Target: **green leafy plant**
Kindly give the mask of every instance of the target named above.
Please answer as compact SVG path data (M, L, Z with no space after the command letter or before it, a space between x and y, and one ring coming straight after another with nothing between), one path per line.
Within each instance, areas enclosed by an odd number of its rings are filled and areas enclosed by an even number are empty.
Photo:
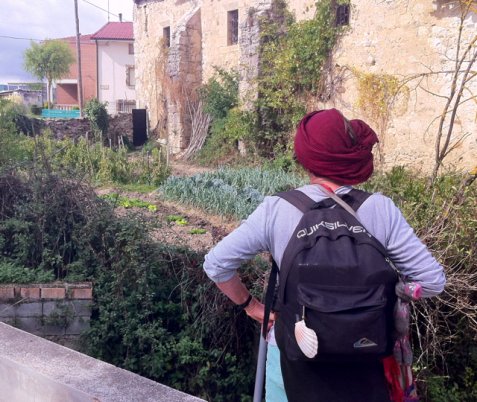
M25 267L21 266L10 260L6 258L0 258L0 283L10 284L15 283L21 283L25 284L30 283L48 283L54 281L55 279L53 272L46 272L42 270L38 269Z
M194 235L197 234L205 234L208 232L204 229L196 228L189 230L189 233Z
M187 225L188 223L188 222L184 217L176 215L170 215L166 218L168 222L173 222L181 226Z
M236 151L237 147L237 141L243 137L249 131L243 127L238 128L233 125L240 124L243 114L236 108L239 101L238 90L239 78L238 73L234 71L228 72L226 70L215 68L215 73L209 81L199 89L199 95L202 101L204 111L211 116L212 120L209 136L207 139L204 147L199 154L199 160L206 163L210 163Z
M199 89L199 94L204 103L204 111L210 115L213 120L218 120L226 117L229 110L238 105L238 73L234 71L229 72L221 68L215 67L215 73L204 86Z
M140 208L147 209L152 212L157 211L157 206L149 202L134 198L130 198L123 196L121 196L117 193L109 193L100 197L111 202L115 206L119 206L125 208Z
M9 150L8 154L5 153L5 165L13 165L28 162L33 164L40 160L47 161L51 169L58 171L64 171L72 175L86 176L97 184L105 184L112 183L125 185L132 184L137 187L146 185L153 189L163 181L169 174L169 169L166 163L166 156L157 149L130 153L123 147L114 150L99 143L90 144L84 137L74 141L70 139L56 140L47 131L40 136L33 138L19 134L15 134L11 133L0 138L0 144L5 141L5 147L0 150L0 162L3 154L2 150Z
M224 168L215 172L200 174L189 177L169 177L159 188L160 194L167 199L174 200L197 207L213 213L242 219L248 216L258 205L262 201L264 196L295 187L304 182L303 177L290 173L286 173L280 170L264 170L257 168Z

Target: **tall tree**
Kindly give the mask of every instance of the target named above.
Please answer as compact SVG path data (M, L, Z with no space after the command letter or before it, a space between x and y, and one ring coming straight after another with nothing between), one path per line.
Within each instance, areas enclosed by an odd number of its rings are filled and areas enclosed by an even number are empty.
M25 51L24 58L24 64L25 70L29 72L37 78L41 80L46 79L48 87L47 89L48 95L48 108L50 108L51 98L51 89L53 81L64 77L69 71L70 66L75 60L72 52L68 45L64 42L56 40L48 40L39 44L32 42L31 46Z

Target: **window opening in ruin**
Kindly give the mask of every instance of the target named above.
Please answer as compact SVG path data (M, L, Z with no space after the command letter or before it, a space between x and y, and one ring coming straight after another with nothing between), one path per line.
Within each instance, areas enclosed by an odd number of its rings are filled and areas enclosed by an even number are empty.
M135 70L134 66L126 66L126 84L127 86L134 87L135 85Z
M128 46L128 53L131 55L135 54L134 53L134 44L130 43Z
M227 35L228 45L234 45L238 43L238 10L231 10L233 11L228 11L227 19L228 27L228 33Z
M164 46L169 48L171 44L170 27L170 26L163 28L163 34Z
M350 5L348 4L341 4L337 6L336 11L336 26L340 26L349 25L350 11Z

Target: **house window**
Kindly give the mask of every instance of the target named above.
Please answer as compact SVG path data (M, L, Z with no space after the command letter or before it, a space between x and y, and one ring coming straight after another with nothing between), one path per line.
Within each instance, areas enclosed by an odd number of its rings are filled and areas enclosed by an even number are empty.
M127 66L126 69L126 85L132 87L136 86L135 85L135 67L133 66Z
M170 47L171 42L170 27L170 26L163 28L163 36L164 46L166 47Z
M238 10L231 10L233 11L228 11L227 20L228 31L227 34L227 41L228 45L234 45L238 43Z
M349 25L350 9L350 5L348 4L338 4L336 10L336 26L342 26Z
M128 43L128 54L133 55L134 53L134 44L130 43L129 45Z

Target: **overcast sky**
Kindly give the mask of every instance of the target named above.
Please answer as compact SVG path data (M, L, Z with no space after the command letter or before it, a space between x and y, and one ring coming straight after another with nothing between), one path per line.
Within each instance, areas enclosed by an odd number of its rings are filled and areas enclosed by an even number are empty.
M0 0L0 84L11 82L38 81L23 70L23 54L30 45L30 39L42 40L49 38L58 38L76 35L74 0ZM78 0L80 34L93 34L108 22L108 3L109 5L109 22L118 21L118 14L122 13L123 21L132 21L134 0Z

